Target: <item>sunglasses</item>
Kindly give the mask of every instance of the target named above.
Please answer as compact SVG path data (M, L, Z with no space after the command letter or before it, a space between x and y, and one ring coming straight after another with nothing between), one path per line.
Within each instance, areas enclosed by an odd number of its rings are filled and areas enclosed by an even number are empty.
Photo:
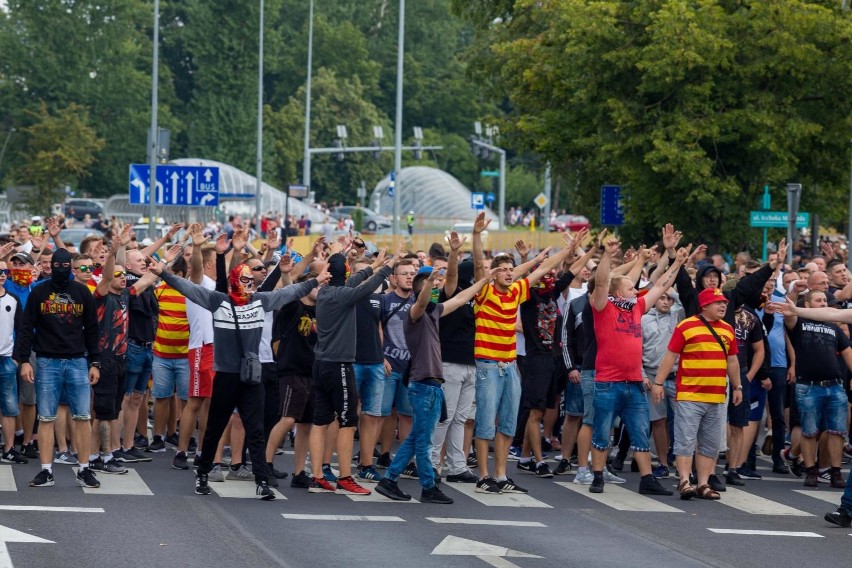
M363 241L359 241L355 240L357 241L353 241L353 245L359 248L366 248L366 246L364 242Z
M10 269L6 268L8 269L0 269L0 275L5 276L11 275L10 274Z
M240 282L245 284L253 282L253 279L248 277L240 277Z
M113 277L116 278L122 278L126 277L127 273L124 271L114 271L113 273Z
M261 266L256 266L251 268L252 271L257 272L263 271L267 271L267 270L266 266L260 265Z
M85 273L86 272L93 271L95 266L91 265L82 265L80 266L74 267L75 270L79 270Z

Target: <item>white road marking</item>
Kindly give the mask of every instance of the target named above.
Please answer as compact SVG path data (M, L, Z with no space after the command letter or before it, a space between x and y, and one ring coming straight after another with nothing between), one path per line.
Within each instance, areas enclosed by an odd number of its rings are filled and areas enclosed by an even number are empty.
M11 511L33 511L56 512L94 513L104 513L104 508L69 507L39 506L0 505L0 510Z
M546 508L552 508L551 506L526 494L507 493L499 494L484 494L475 492L475 484L460 483L448 484L442 484L442 488L449 488L459 492L487 506L502 507Z
M439 524L455 524L478 525L501 526L526 527L537 527L546 528L545 524L539 522L529 521L496 520L480 519L453 518L433 517L426 517L426 520Z
M556 482L556 484L565 488L620 511L679 513L683 513L684 511L614 484L607 484L602 494L594 494L589 492L589 486L575 484L571 482Z
M2 465L0 468L0 491L17 491L17 487L15 481L11 465Z
M116 475L100 473L96 472L97 479L101 484L99 488L83 488L84 493L89 494L135 495L152 495L154 494L141 478L136 470L129 468L127 474ZM75 475L79 469L74 466L73 470Z
M373 516L351 515L325 515L319 514L315 515L309 514L281 514L285 519L298 520L334 521L361 521L384 522L405 522L405 520L396 516Z
M825 538L817 533L809 532L781 531L757 530L731 529L724 529L708 528L709 531L720 534L734 534L745 535L768 536L781 536L798 537L821 538Z
M430 554L435 555L476 556L485 559L482 557L510 557L543 558L540 556L510 549L505 547L448 535L435 548ZM493 565L500 566L498 563Z
M383 503L408 504L417 504L421 503L413 496L409 501L396 501L385 497L374 491L373 491L368 495L357 495L345 494L349 499L356 502ZM370 484L364 484L366 488L370 488Z
M795 509L786 505L749 493L745 491L728 487L726 492L722 494L721 499L717 502L722 504L751 514L762 515L805 516L815 516L809 513Z
M252 481L227 481L223 482L215 482L209 483L209 487L218 495L223 498L235 498L256 499L256 484ZM272 490L278 500L286 500L287 498L274 488Z
M7 542L22 543L53 543L55 542L45 539L4 526L0 526L0 568L13 568L14 566L6 544Z

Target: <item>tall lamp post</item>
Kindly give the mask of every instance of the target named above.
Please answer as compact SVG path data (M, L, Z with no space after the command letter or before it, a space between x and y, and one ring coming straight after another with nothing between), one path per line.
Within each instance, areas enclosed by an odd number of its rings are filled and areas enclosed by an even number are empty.
M3 145L1 150L0 148L0 167L2 167L3 162L5 155L6 150L12 134L16 132L16 130L14 127L10 127L6 136ZM2 169L0 169L0 172L2 172Z
M257 124L257 141L255 202L257 230L260 235L262 207L261 195L262 181L263 126L263 65L264 43L264 0L260 0L259 31L258 76Z
M403 89L403 66L404 40L405 0L400 0L397 63L397 83L395 129L394 170L395 185L393 199L393 236L400 235L401 181L402 131Z
M158 157L159 134L158 123L158 54L159 32L159 0L154 0L153 45L151 110L151 121L148 154L150 168L149 187L149 238L155 241L157 204L156 201L156 172Z
M310 192L311 178L311 163L310 140L311 114L311 88L312 66L313 26L313 17L314 1L310 0L309 11L309 29L307 67L306 89L305 112L304 150L303 159L303 167L302 182ZM289 201L289 194L287 197Z

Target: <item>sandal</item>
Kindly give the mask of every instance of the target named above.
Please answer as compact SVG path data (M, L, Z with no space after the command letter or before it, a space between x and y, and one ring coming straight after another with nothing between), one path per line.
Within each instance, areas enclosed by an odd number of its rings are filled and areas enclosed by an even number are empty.
M719 500L720 496L719 492L715 491L709 485L705 484L698 487L696 491L698 498L702 499L711 500Z
M688 500L696 496L696 490L690 483L688 479L680 482L678 486L678 491L682 500Z

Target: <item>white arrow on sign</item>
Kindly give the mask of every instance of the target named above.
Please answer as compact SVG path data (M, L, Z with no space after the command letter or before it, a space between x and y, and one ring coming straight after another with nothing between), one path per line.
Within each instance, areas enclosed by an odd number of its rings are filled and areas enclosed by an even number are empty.
M179 175L175 172L171 175L172 187L172 205L177 204L178 196L178 185Z
M203 196L200 200L199 205L205 206L208 202L212 202L215 198L213 194L211 193L207 193L207 194Z
M193 205L194 183L195 178L191 170L186 174L187 188L187 202L186 200L187 205Z
M130 186L136 187L139 191L139 203L145 203L145 197L146 187L144 183L140 179L136 178L130 182Z
M26 533L0 525L0 568L13 568L13 564L6 544L7 542L28 543L55 543L51 541Z
M204 173L205 181L209 183L210 182L213 175L210 169L207 169Z
M543 558L539 556L509 549L505 547L448 535L432 552L433 555L452 555L475 556L497 568L518 568L516 564L505 560L505 557Z
M164 202L164 190L163 186L161 182L157 181L156 184L156 194L157 198L156 203L162 205Z

